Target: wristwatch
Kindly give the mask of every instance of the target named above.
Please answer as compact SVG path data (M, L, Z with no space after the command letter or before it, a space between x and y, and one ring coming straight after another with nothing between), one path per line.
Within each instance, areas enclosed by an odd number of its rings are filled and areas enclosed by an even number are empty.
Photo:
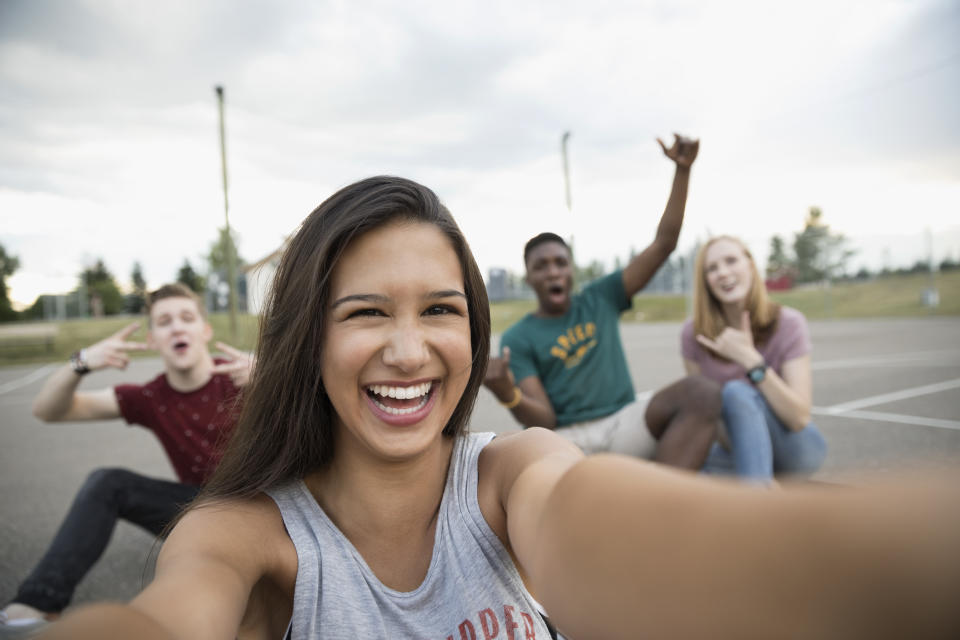
M765 379L766 375L767 364L764 362L760 362L762 363L750 369L746 372L746 376L753 385L756 385L760 383Z
M85 375L91 371L85 359L85 350L81 349L72 353L69 360L71 366L74 372L79 375Z

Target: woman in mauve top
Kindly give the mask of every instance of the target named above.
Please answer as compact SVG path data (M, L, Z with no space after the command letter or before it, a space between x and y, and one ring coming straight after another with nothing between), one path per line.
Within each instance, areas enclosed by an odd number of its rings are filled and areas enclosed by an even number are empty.
M810 419L812 384L810 358L811 344L805 318L799 311L770 301L751 254L742 242L730 236L718 236L707 242L699 252L695 264L694 317L683 326L681 342L684 365L689 374L701 374L722 384L723 445L715 444L704 467L707 472L733 471L747 481L765 484L771 482L775 473L810 474L820 468L826 453L825 440Z

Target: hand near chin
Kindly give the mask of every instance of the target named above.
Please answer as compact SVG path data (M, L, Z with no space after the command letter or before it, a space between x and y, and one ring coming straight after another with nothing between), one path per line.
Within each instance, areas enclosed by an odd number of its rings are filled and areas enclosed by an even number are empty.
M223 342L215 342L216 348L227 355L227 361L215 365L212 371L213 375L222 374L229 375L234 386L240 388L244 386L248 383L255 365L255 357L249 353L235 348Z
M741 317L741 323L739 327L726 327L714 340L702 335L697 335L696 339L701 345L717 355L739 364L745 368L749 369L763 362L763 356L755 349L750 322L750 311L744 311Z
M503 402L508 401L512 398L514 392L515 380L512 372L509 367L510 357L510 351L509 347L504 347L502 357L490 356L483 383L495 396Z
M148 346L144 343L127 340L140 326L138 322L134 322L106 338L82 350L82 358L90 370L97 370L111 367L123 370L128 366L129 362L128 352L148 350Z

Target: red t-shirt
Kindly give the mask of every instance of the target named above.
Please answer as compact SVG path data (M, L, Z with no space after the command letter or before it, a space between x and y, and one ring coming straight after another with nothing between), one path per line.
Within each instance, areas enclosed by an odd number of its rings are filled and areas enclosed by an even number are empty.
M161 374L144 385L125 384L114 387L121 414L127 423L141 425L153 431L163 446L180 481L187 484L200 485L210 476L221 456L223 444L235 425L238 409L237 402L238 390L227 375L215 375L201 388L185 393L175 390L168 384L165 374Z

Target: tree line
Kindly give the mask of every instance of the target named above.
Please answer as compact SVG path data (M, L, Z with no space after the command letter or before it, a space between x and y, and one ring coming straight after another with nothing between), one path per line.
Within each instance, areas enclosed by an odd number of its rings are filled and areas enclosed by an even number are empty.
M92 265L85 267L78 275L77 286L64 296L49 294L41 294L31 306L19 312L13 309L6 280L20 268L19 257L8 254L0 243L0 322L43 319L50 316L53 308L54 314L69 317L78 317L141 313L145 308L148 292L145 274L139 261L135 261L132 267L127 292L123 292L116 278L102 258L96 258ZM233 252L238 268L246 264L237 252L237 241L236 232L228 235L225 228L219 228L217 239L212 242L207 253L202 259L207 265L206 275L198 272L186 257L176 274L175 281L182 283L202 296L206 293L208 274L221 274L220 280L225 280L228 252Z

